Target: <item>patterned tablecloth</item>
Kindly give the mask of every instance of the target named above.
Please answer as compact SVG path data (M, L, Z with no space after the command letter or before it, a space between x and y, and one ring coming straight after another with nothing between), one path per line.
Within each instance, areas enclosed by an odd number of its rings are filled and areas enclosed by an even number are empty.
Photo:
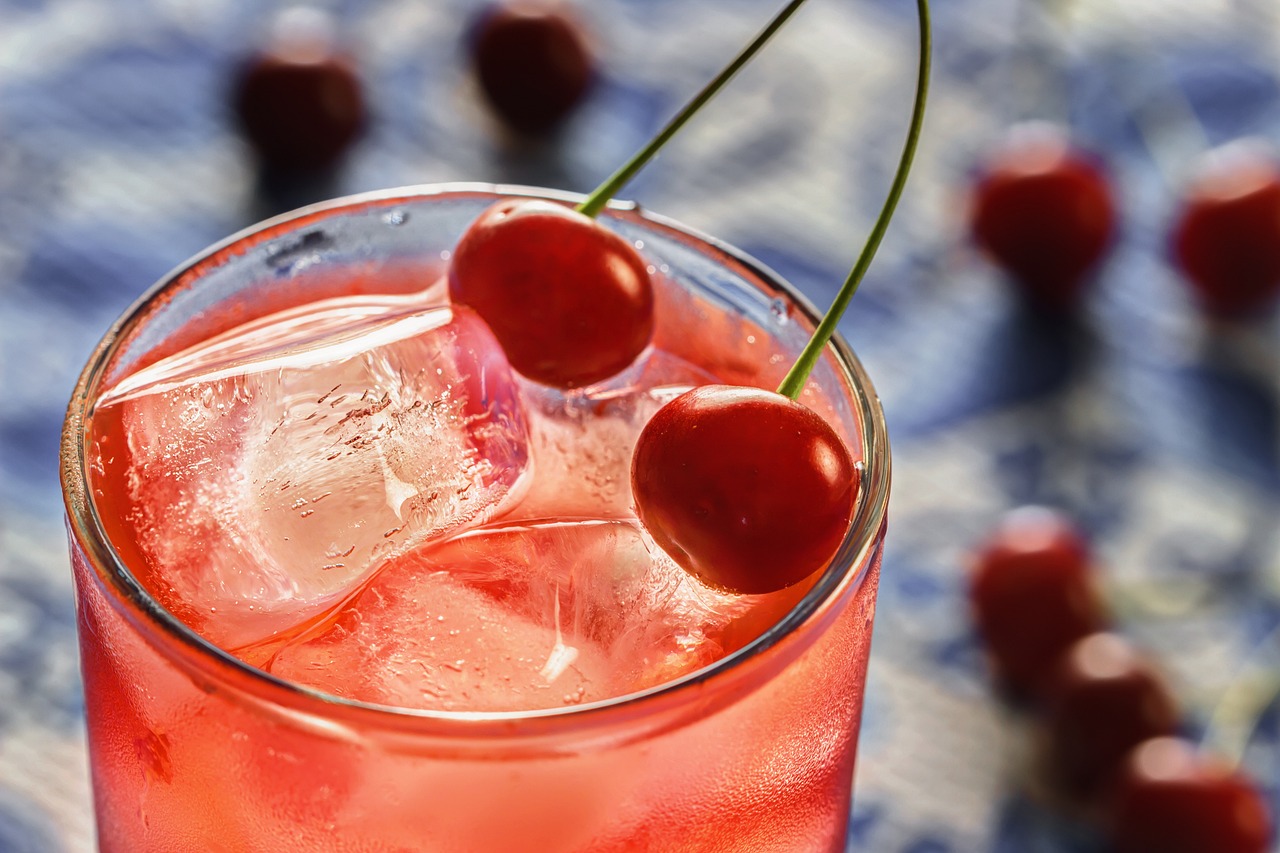
M1280 715L1274 702L1234 702L1280 662L1280 341L1274 319L1226 328L1203 323L1163 248L1180 178L1204 144L1280 132L1280 5L1267 0L939 0L934 98L918 167L877 263L842 327L879 384L895 445L894 496L849 850L906 853L1100 850L1086 829L1049 807L1032 782L1030 736L1024 721L993 698L964 607L964 555L1002 510L1032 500L1070 509L1091 533L1125 631L1159 654L1198 733L1216 713L1218 735L1247 744L1246 762L1280 805ZM10 0L0 8L0 852L88 853L93 839L73 619L56 462L62 412L77 372L103 330L144 288L189 254L262 216L249 160L226 115L227 75L260 32L270 4L211 0ZM845 273L886 189L907 119L915 62L914 4L906 0L814 0L760 59L626 193L651 208L742 245L826 305ZM597 0L584 6L606 51L601 84L558 141L533 148L505 144L477 103L461 49L474 0L328 1L357 46L377 119L327 195L424 181L489 180L588 190L633 150L779 5L771 0ZM999 275L967 244L961 201L976 160L1012 122L1031 117L1063 121L1108 157L1121 198L1123 232L1073 328L1029 322Z

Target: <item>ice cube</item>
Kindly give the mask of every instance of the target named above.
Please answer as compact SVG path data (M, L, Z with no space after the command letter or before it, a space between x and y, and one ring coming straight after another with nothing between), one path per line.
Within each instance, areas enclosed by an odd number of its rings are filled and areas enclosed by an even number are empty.
M536 461L537 477L516 511L522 519L558 516L609 518L633 517L630 469L632 452L640 432L660 406L692 387L717 381L715 376L677 357L653 349L635 365L603 383L570 392L527 383L523 395L527 402L532 453Z
M289 313L277 325L258 321L245 334L227 334L130 375L104 396L93 416L98 433L124 432L128 449L104 451L103 471L124 468L133 537L144 560L139 572L155 596L212 641L231 650L292 630L350 593L383 559L486 519L519 482L528 460L526 420L504 355L484 323L465 309L348 312L337 302L323 312Z
M267 666L272 673L335 695L379 704L452 711L506 711L558 708L620 696L665 682L711 663L726 653L730 626L759 605L760 599L716 593L703 587L661 553L634 520L581 520L487 525L418 550L387 565L325 625L285 646Z

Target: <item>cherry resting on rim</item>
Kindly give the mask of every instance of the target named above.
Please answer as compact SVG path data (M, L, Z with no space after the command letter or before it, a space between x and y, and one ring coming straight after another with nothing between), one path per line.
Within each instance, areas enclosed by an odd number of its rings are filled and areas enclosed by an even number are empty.
M663 406L641 432L632 458L631 479L637 514L648 531L678 564L711 586L737 593L773 592L795 584L825 569L847 532L854 510L860 478L842 441L824 420L795 401L874 256L903 189L919 137L927 97L931 43L928 0L917 0L920 31L920 58L911 122L891 188L863 249L832 304L776 393L717 385L690 390Z
M1108 180L1094 158L1074 146L1063 129L1043 121L1016 126L986 162L973 189L971 204L971 227L975 241L993 261L1006 271L1034 303L1057 311L1073 306L1093 270L1111 243L1116 223L1115 205Z
M505 0L486 9L478 21L471 44L471 64L485 99L495 114L510 128L520 133L537 134L550 131L563 122L588 92L595 78L593 57L582 28L565 3L558 0Z
M970 607L998 680L1021 696L1036 696L1062 653L1076 640L1102 629L1107 620L1094 582L1088 545L1074 523L1062 512L1041 506L1024 506L1006 513L975 552L969 589Z
M710 385L696 388L659 410L646 426L633 458L633 490L645 526L668 555L709 585L746 594L770 592L804 580L836 552L848 526L860 479L845 445L815 412L785 397L757 388Z
M481 214L462 236L451 263L448 278L450 298L475 310L493 331L516 371L535 381L565 389L585 386L609 378L633 362L648 345L654 325L652 283L648 264L624 238L593 219L608 202L769 39L806 0L793 0L641 150L574 209L542 200L503 200Z
M1271 307L1280 295L1280 164L1267 144L1258 140L1240 140L1206 154L1185 193L1171 233L1172 255L1207 312L1221 317L1239 317Z
M1116 853L1266 853L1273 829L1269 811L1260 791L1244 776L1199 754L1192 743L1166 736L1145 741L1129 753L1109 802L1108 829Z
M654 325L653 290L647 265L632 245L616 233L563 205L537 200L505 200L489 208L471 224L454 251L449 276L451 297L466 304L483 317L501 344L512 367L527 378L564 389L588 385L624 370L649 343Z

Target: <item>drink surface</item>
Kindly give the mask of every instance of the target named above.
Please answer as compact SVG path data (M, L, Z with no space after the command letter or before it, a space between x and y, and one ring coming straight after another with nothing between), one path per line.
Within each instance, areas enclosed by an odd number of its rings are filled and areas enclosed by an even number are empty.
M128 544L127 560L153 597L208 640L274 675L342 697L379 705L447 711L528 711L597 702L650 688L709 665L758 636L797 602L808 584L766 596L739 596L710 589L684 572L654 544L633 515L629 483L630 454L640 430L660 405L695 385L726 381L767 384L776 368L766 331L723 315L740 340L723 349L709 336L682 357L655 345L621 375L590 388L567 393L530 383L509 370L497 341L474 313L447 305L438 285L416 296L335 296L261 317L148 365L107 388L92 413L93 487L113 507L111 539ZM741 358L742 345L759 354L758 367Z

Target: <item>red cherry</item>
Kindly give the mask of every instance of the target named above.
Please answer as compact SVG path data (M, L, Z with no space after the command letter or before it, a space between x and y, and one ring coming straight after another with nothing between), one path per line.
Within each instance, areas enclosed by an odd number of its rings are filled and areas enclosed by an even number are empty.
M1050 772L1068 793L1088 798L1103 792L1113 780L1129 750L1145 740L1174 733L1178 722L1177 708L1164 682L1148 660L1120 635L1099 632L1076 642L1064 655L1047 689L1045 722Z
M594 220L558 203L528 199L508 199L491 206L472 223L454 250L449 276L450 298L479 312L501 343L513 368L532 380L563 388L580 387L608 378L632 363L651 341L654 324L654 299L649 269L632 244Z
M1016 127L983 168L972 193L971 230L978 245L1019 284L1032 301L1057 311L1071 307L1113 239L1117 213L1108 181L1095 159L1072 145L1064 130L1041 122Z
M1107 621L1091 573L1088 546L1074 524L1064 514L1048 508L1028 506L1007 513L976 552L969 596L975 620L998 677L1008 686L1022 695L1035 695L1063 652L1076 640L1101 629Z
M488 9L478 23L472 44L471 62L484 96L496 115L515 131L531 134L543 133L560 124L584 98L594 80L594 60L587 39L580 24L564 3L546 0L511 0Z
M278 16L272 24L266 45L241 68L234 87L234 108L244 134L267 169L282 173L304 173L322 170L335 164L362 131L367 117L362 87L351 58L341 52L330 17L317 10L294 8Z
M1272 819L1261 793L1251 781L1239 773L1199 755L1193 745L1177 738L1159 738L1143 742L1127 756L1109 807L1109 830L1116 853L1267 853L1272 832Z
M710 586L742 594L768 593L791 586L814 574L830 561L847 532L860 479L849 453L833 429L814 412L778 393L752 388L713 385L690 390L662 407L642 430L633 455L631 477L638 516L658 544L684 568Z
M1184 196L1171 235L1173 256L1207 312L1223 317L1237 317L1267 309L1280 297L1280 165L1271 149L1254 140L1242 140L1209 153L1201 163Z

